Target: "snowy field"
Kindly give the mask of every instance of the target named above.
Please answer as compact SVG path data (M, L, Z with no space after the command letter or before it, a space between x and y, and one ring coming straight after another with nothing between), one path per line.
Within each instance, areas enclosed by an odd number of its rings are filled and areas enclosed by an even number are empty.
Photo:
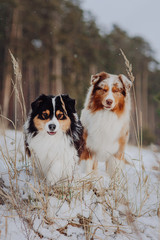
M160 155L159 150L154 146L144 149L139 149L133 146L127 146L126 153L126 157L130 164L127 165L121 174L110 179L105 172L105 164L100 162L99 166L98 173L93 175L87 176L81 173L78 167L75 173L76 177L71 183L67 182L61 182L53 187L47 186L45 182L36 173L34 165L30 163L29 159L25 159L23 140L23 133L12 131L7 131L5 134L1 131L0 138L0 239L11 240L39 239L80 240L92 240L96 239L117 240L125 240L130 239L141 240L160 240L160 189L159 185L160 181Z

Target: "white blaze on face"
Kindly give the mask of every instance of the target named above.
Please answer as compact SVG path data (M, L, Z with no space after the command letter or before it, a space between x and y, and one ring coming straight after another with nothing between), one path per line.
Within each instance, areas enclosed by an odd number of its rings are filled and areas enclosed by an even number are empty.
M56 97L52 98L53 112L53 117L50 121L46 123L45 128L46 131L48 132L52 132L50 128L48 127L52 124L55 125L55 128L53 132L57 132L59 128L59 122L56 117L55 114L55 109L56 101Z
M105 99L107 105L107 101L112 101L111 108L114 108L115 104L115 101L112 90L113 85L113 81L110 81L108 84L108 89L109 87L108 93Z
M115 97L116 92L115 94L113 91L113 87L115 86L120 89L121 88L123 88L123 86L121 82L120 82L118 77L114 75L110 75L110 77L102 81L99 85L101 88L106 89L106 91L105 96L103 100L103 105L110 110L114 108L116 104Z

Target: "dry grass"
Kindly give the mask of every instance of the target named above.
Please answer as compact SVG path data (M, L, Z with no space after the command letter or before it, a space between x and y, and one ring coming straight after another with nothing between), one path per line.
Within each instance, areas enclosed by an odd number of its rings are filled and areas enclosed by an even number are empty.
M43 234L39 230L41 226L55 226L59 222L67 220L65 224L60 225L54 230L59 232L63 236L67 236L67 232L69 227L80 229L84 231L85 240L94 239L102 239L97 235L97 231L101 231L106 238L111 235L116 235L121 234L128 236L128 228L130 227L137 237L137 239L141 239L138 228L136 224L136 218L145 214L143 209L147 201L152 193L149 186L150 182L143 165L141 153L142 148L141 141L141 125L139 122L138 110L136 108L136 122L135 133L137 137L137 142L139 149L139 171L135 168L137 180L137 192L139 188L139 197L140 205L135 202L130 202L129 193L130 193L128 177L126 173L121 171L120 175L115 174L110 182L109 186L105 186L103 177L93 176L93 175L82 177L78 179L74 179L70 182L67 181L61 182L52 187L47 185L44 177L37 175L36 166L36 158L31 161L25 157L24 151L21 152L21 159L23 167L19 168L19 155L20 151L17 133L17 119L13 122L1 115L1 124L4 121L11 121L15 132L13 139L14 151L14 155L10 156L10 149L8 145L8 140L2 127L2 133L4 141L4 147L0 147L0 152L4 162L7 167L7 174L9 181L9 186L0 185L0 197L5 203L8 213L1 216L5 218L5 234L7 238L8 226L8 218L18 216L23 225L23 231L26 239L30 239L31 233L35 233L35 239L39 238L43 238ZM15 81L12 81L15 94L16 102L20 104L23 121L26 117L26 113L25 104L22 87L22 77L18 63L10 51L10 53L14 67ZM68 206L71 212L82 205L88 211L88 215L83 214L84 209L80 212L74 214L69 217L64 217L60 213L64 205ZM55 213L52 218L48 217L48 205L51 198L55 199L58 203ZM122 50L120 50L125 60L128 75L131 81L134 82L134 77L132 73L132 67L126 57ZM97 209L101 209L102 218L109 219L108 224L100 218ZM34 225L35 219L39 219L39 226L37 229ZM124 211L118 210L121 205L126 206ZM21 178L22 175L26 177L26 180ZM18 111L17 104L14 111ZM89 205L88 203L86 198L89 198Z

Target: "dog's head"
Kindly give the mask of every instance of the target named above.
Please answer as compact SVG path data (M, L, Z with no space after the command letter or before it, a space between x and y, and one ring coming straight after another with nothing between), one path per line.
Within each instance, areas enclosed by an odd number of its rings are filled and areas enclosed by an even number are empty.
M31 104L32 112L31 110L30 121L30 131L33 132L37 132L44 131L50 135L55 135L58 131L67 132L71 127L72 121L76 120L75 119L75 100L70 98L68 95L51 96L41 95Z
M121 74L122 75L115 75L109 74L105 72L102 72L91 76L91 80L92 90L89 105L89 109L93 112L103 109L108 110L115 112L120 112L124 109L125 99L128 95L133 82L129 81L127 77Z

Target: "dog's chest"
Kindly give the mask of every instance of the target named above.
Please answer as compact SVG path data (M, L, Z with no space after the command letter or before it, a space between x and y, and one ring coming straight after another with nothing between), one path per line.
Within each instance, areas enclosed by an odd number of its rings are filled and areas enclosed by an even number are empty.
M42 132L42 133L38 135L31 139L29 146L37 156L41 166L44 173L47 173L49 169L55 166L55 172L57 166L62 168L62 170L64 166L73 167L77 160L77 152L73 145L69 136L67 136L64 134L58 134L54 136L50 136L47 134Z
M115 114L109 111L99 111L93 114L88 111L86 111L86 112L82 114L82 124L84 124L85 129L87 129L88 136L87 137L87 148L88 146L91 151L101 154L101 155L114 154L118 151L119 146L119 142L118 141L121 134L122 129L124 126L125 117L117 118L119 117Z

